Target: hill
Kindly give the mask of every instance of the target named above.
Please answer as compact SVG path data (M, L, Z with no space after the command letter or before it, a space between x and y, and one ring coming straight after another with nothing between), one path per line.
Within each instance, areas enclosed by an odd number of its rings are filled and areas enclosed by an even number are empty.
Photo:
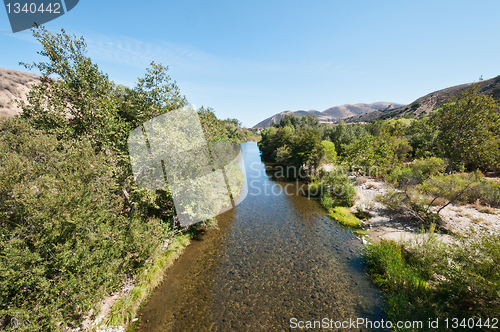
M418 118L424 112L428 114L434 109L439 107L446 102L452 97L457 96L461 93L469 88L474 84L480 84L479 89L480 94L490 95L500 102L500 75L494 78L477 82L463 84L435 91L417 99L413 102L407 105L394 109L382 109L358 116L354 116L344 119L345 123L364 122L368 122L376 118L385 119L393 119L409 115L412 115Z
M39 82L39 75L28 73L17 70L0 68L0 116L9 117L19 114L21 110L17 106L16 104L11 101L14 99L19 99L26 100L25 94L29 90L31 85Z
M322 112L314 110L305 111L301 110L293 112L291 111L285 111L274 115L256 124L253 128L268 128L273 124L279 122L282 116L289 114L294 114L298 116L313 115L319 119L320 123L335 122L348 117L358 116L364 114L384 109L391 110L404 106L401 104L385 102L375 102L377 103L367 104L362 103L356 104L348 104L332 107Z

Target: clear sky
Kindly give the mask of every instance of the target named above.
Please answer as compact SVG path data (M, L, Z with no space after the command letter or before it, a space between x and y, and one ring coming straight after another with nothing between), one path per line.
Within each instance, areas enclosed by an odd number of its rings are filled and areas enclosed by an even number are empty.
M196 1L192 0L110 1L82 0L70 13L45 24L50 31L58 31L62 28L86 39L90 58L115 82L132 87L152 60L169 66L169 75L174 79L189 102L195 105L212 107L219 118L239 118L247 128L276 113L287 110L323 110L336 105L384 101L408 104L431 91L478 80L481 75L486 79L500 75L500 0L440 1L415 0L290 1L271 0L263 1ZM5 9L0 9L0 67L25 70L17 62L41 61L36 52L41 49L28 31L12 34Z

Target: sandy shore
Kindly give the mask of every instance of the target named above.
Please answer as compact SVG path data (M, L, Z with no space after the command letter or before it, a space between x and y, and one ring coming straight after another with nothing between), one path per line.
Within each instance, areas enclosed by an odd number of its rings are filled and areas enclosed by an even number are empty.
M362 237L364 243L369 242L377 242L383 239L398 241L408 239L414 236L424 236L420 234L421 226L416 223L400 219L396 216L383 204L378 201L376 196L385 194L389 188L385 183L372 178L366 178L366 181L358 181L357 187L358 193L358 199L351 211L356 212L358 208L370 212L370 218L364 223L368 231L368 235ZM480 212L474 205L460 205L450 204L443 209L440 214L444 222L444 227L452 234L463 234L470 230L477 232L491 232L500 233L500 210L496 209L489 209L490 213ZM444 234L438 234L445 242L450 241L454 235ZM431 207L436 211L440 207Z

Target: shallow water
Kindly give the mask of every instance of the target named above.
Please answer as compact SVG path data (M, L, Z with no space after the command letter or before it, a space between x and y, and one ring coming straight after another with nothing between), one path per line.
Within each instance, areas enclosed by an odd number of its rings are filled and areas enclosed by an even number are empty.
M181 257L168 272L162 285L157 289L144 309L139 331L282 331L301 330L291 328L290 319L295 318L299 321L320 321L324 319L339 321L361 318L377 321L385 318L380 309L382 302L380 293L371 283L363 270L360 241L347 230L328 217L317 199L309 199L301 194L300 187L304 184L296 182L276 182L264 169L256 143L242 143L248 189L246 198L233 209L217 217L219 224L219 230L210 230L194 239Z

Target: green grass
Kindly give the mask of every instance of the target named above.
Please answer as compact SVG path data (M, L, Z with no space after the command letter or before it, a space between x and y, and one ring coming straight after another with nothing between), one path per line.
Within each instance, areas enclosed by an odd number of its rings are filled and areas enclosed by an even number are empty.
M389 319L393 322L400 321L406 321L421 320L426 322L428 318L433 318L437 316L436 307L432 300L433 292L430 288L427 278L423 276L419 268L409 262L401 245L392 241L382 240L380 243L367 245L366 250L365 261L369 268L368 271L374 282L384 290L386 301L384 309L387 314ZM410 329L403 331L413 331Z
M454 331L445 329L443 320L447 318L467 319L474 318L476 322L480 319L485 320L492 317L500 317L500 269L497 263L500 259L499 235L487 235L475 236L469 233L468 237L458 238L456 243L444 244L435 236L429 235L425 240L409 242L402 245L392 241L383 240L379 243L366 245L365 260L368 272L375 283L381 287L385 294L386 302L384 309L391 321L424 321L424 331L431 330L427 328L425 322L439 318L442 325L438 326L440 331ZM413 331L411 328L403 331Z
M351 212L349 208L337 206L330 210L328 216L336 220L343 225L349 227L358 227L362 225L362 222Z
M173 241L166 252L160 252L152 259L153 261L147 268L140 272L136 286L125 296L119 299L112 307L110 316L105 325L111 326L128 325L136 316L141 307L149 297L154 289L161 283L165 272L182 253L185 248L190 242L191 234L183 234L175 237ZM127 331L134 331L135 327L140 323L140 319L130 325Z
M357 235L368 235L369 233L369 231L367 230L361 229L357 229L353 231L355 232L354 233Z

